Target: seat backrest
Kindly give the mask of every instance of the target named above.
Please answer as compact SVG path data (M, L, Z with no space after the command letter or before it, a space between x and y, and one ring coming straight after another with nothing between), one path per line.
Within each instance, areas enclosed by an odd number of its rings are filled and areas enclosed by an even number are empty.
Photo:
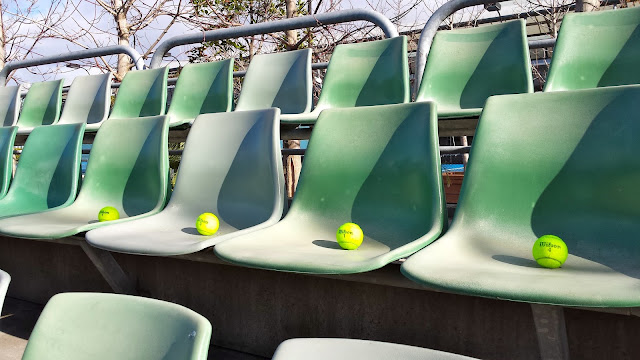
M256 55L252 59L245 75L236 108L239 111L265 109L278 106L283 114L291 114L302 113L310 111L312 102L311 57L311 48L302 50Z
M9 274L1 270L0 271L0 314L2 313L2 309L4 301L9 284L11 280L11 278Z
M636 263L640 248L636 237L640 230L640 207L636 201L640 196L640 162L630 160L634 154L640 153L640 144L634 134L640 133L640 123L636 119L640 112L640 86L622 86L588 90L491 97L484 108L474 140L451 232L457 227L481 229L485 233L503 236L507 242L526 241L530 247L540 235L553 234L565 240L572 255L607 261L605 254L618 254L619 258L606 265L615 266L615 262L624 263L626 257L635 257ZM596 256L588 251L597 251L602 246L619 246L617 250L604 251ZM585 246L575 246L579 241ZM544 108L544 116L539 115Z
M19 203L20 213L40 211L72 203L77 193L80 174L80 165L85 124L64 124L36 127L31 133L26 141L18 162L15 175L8 192L3 201L15 203ZM5 209L0 209L1 214Z
M532 73L526 31L525 21L521 19L502 23L470 28L438 31L430 49L422 81L415 101L435 101L438 105L439 114L450 116L464 115L463 109L478 109L483 107L487 97L495 95L533 92Z
M437 121L434 103L418 103L339 109L327 109L321 113L312 133L295 197L287 218L310 217L324 226L336 228L350 219L366 230L368 235L393 249L419 238L435 226L442 228L444 220L444 199L438 147Z
M337 45L330 60L324 80L321 94L316 109L335 108L402 103L410 101L408 61L407 52L407 40L405 36L363 43Z
M86 123L90 125L99 124L107 118L109 112L111 101L111 73L97 75L83 76L75 77L67 95L63 111L60 119L59 124L68 123Z
M17 124L20 127L33 127L43 125L49 125L54 124L58 121L60 114L62 99L62 90L63 80L54 80L56 81L37 82L32 84L27 93L23 102L22 109Z
M74 206L84 207L96 213L105 206L113 206L119 210L121 217L137 215L162 208L166 202L168 179L168 116L155 116L135 119L110 119L105 121L96 135L91 151L81 190Z
M29 360L48 358L73 360L88 359L102 360L111 359L175 359L206 360L211 334L211 324L206 318L189 309L179 305L154 299L114 294L86 293L62 293L51 298L42 312L31 334L22 359Z
M0 127L0 199L6 195L10 184L13 172L13 152L15 139L17 130L17 126L13 126L9 127Z
M110 119L121 118L134 118L146 116L150 116L163 115L165 112L167 96L167 89L168 67L161 68L135 71L129 71L125 76L121 83L116 95L116 99L111 112Z
M199 116L193 125L186 143L179 169L179 177L167 208L176 207L186 215L190 214L194 219L204 211L216 213L227 223L237 228L241 229L262 223L273 217L281 218L284 204L284 176L280 151L279 120L279 112L277 108L261 110L236 112L228 114L211 114Z
M231 110L233 99L233 58L220 61L186 65L181 71L172 96L171 103L168 113L170 117L171 124L192 122L199 114L226 112Z
M623 9L583 13L569 13L563 19L553 54L552 61L544 91L560 91L632 84L640 84L640 70L638 63L640 56L640 6Z
M20 92L21 86L0 86L0 118L2 121L2 126L12 126L16 124L20 110Z

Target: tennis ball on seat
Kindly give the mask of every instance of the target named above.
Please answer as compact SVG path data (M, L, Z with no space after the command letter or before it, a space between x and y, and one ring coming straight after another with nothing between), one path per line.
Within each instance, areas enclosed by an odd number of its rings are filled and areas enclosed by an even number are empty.
M212 235L216 233L219 227L219 220L214 214L210 213L203 213L197 218L196 223L196 228L199 233L203 235L208 236Z
M532 251L534 258L540 266L547 268L557 268L561 267L568 257L568 249L566 245L559 237L552 235L543 235L534 244Z
M338 244L344 249L349 250L355 250L362 244L363 240L363 231L357 224L353 223L345 223L339 227L336 236Z
M116 220L120 218L118 210L116 208L109 206L105 207L103 207L99 212L98 216L98 220L101 222L108 221Z

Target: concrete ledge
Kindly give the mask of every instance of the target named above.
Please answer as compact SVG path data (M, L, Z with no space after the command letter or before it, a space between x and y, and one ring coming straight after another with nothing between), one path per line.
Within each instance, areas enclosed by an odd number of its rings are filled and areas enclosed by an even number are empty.
M530 304L443 293L420 287L402 276L396 263L368 273L334 276L330 275L316 276L245 268L222 262L210 251L170 258L113 254L114 258L128 276L135 281L140 294L184 305L206 316L213 325L212 345L269 358L280 342L293 337L342 337L378 340L431 348L486 359L538 359L540 355ZM0 237L0 267L12 274L13 280L9 290L9 296L42 304L56 293L70 291L90 291L111 292L110 287L78 245L84 240L79 236L58 241L37 241ZM572 308L564 308L570 356L581 359L614 358L640 358L637 335L640 331L640 320L636 309L596 309L603 312ZM616 311L629 316L607 313Z

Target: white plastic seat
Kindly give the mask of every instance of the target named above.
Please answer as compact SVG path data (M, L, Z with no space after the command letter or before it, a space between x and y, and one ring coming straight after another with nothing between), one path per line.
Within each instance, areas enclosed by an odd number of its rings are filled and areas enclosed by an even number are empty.
M87 76L79 76L75 78L69 90L61 117L58 124L79 123L86 123L86 131L96 131L107 118L109 112L111 101L111 73Z

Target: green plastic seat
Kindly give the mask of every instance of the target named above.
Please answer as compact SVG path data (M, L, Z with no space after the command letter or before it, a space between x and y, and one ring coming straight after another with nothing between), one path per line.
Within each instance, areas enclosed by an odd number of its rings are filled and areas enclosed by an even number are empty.
M291 208L283 220L273 226L220 243L213 248L216 254L224 260L249 267L308 273L355 273L376 269L419 250L437 238L443 230L446 215L441 173L435 107L433 103L413 103L343 109L329 109L322 112L312 134L296 194ZM365 237L361 247L354 251L341 250L336 241L336 233L339 226L348 222L359 224L363 230Z
M0 199L4 198L9 188L13 173L13 155L14 143L18 127L14 126L10 127L0 127Z
M288 124L313 124L323 110L331 108L345 108L410 102L408 61L407 52L407 40L405 36L388 39L362 43L338 45L334 50L327 69L318 103L312 112L303 114L281 115L281 123Z
M640 110L640 86L621 86L605 88L564 92L498 96L489 98L480 119L454 220L448 232L433 244L409 258L402 266L402 272L412 280L430 287L464 294L518 301L573 306L608 307L640 306L640 243L636 241L640 228L640 207L636 201L640 195L640 162L630 161L631 154L640 153L640 144L634 134L640 133L640 122L636 121ZM564 265L557 269L540 268L532 257L532 247L537 238L547 234L559 236L568 246L569 256Z
M111 73L96 75L75 77L67 95L64 107L58 124L86 123L86 131L96 131L107 118L111 103Z
M502 23L472 28L438 31L431 46L420 88L416 96L416 101L435 101L438 105L438 116L442 118L479 116L486 100L489 96L496 95L533 92L532 72L527 39L525 21L520 19Z
M0 86L0 119L2 119L2 126L6 127L13 126L16 124L20 110L20 94L21 86Z
M168 187L168 116L163 116L138 118L133 121L129 119L110 119L104 122L96 135L91 152L81 189L75 202L69 206L62 209L4 219L0 219L0 233L21 238L48 239L61 238L99 227L148 216L159 212L165 205ZM119 211L120 220L98 222L98 212L105 206L113 206Z
M307 113L311 110L312 99L311 58L312 52L310 48L301 50L257 55L252 58L243 81L237 105L235 110L240 111L266 109L273 107L279 107L282 114L290 114Z
M209 321L194 311L176 304L153 299L123 295L94 293L63 293L52 297L43 310L31 334L22 359L27 360L57 359L76 360L92 359L96 360L127 359L206 360L208 352L212 329Z
M186 65L181 71L172 98L170 107L167 114L170 118L170 127L176 127L192 123L198 115L203 114L231 111L233 99L233 58L221 61Z
M328 359L337 360L383 360L392 359L415 360L471 360L472 358L460 355L406 345L366 340L334 338L302 338L286 340L279 345L272 360L324 360Z
M584 13L569 13L563 19L554 51L551 65L544 91L560 91L633 84L640 84L640 70L637 63L640 58L640 7L636 6L631 8Z
M37 126L54 124L58 122L60 114L62 101L62 90L63 80L54 80L56 81L37 82L32 84L25 96L19 118L16 124L19 127L18 134L28 134Z
M9 284L11 280L11 278L9 274L1 270L0 271L0 314L2 314L2 309L4 301Z
M34 128L26 141L17 166L15 176L5 197L0 200L0 218L43 211L65 207L73 203L77 193L80 174L80 166L82 151L82 143L85 124L60 124L51 126L42 126ZM9 173L11 168L9 163Z
M146 218L90 231L85 235L91 245L112 251L139 254L166 256L193 253L233 237L275 224L282 216L284 204L284 178L280 146L278 108L263 110L200 115L194 123L187 139L178 173L179 177L169 203L162 212ZM220 221L220 227L214 236L201 236L195 228L196 217L205 212L215 213Z
M129 71L122 81L117 93L115 101L109 119L126 118L134 118L150 116L164 115L166 110L167 92L168 66L163 68L134 71Z

